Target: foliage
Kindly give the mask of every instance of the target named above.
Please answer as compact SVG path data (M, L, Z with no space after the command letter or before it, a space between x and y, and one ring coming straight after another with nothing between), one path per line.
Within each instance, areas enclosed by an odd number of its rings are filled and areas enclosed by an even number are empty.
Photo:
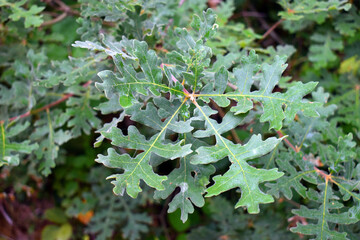
M24 18L25 19L24 24L25 28L34 27L38 27L43 23L42 16L37 16L37 14L43 11L45 7L40 7L36 5L32 5L29 9L24 9L22 6L28 1L24 0L23 0L15 2L3 0L1 0L0 4L0 8L5 6L9 8L11 13L7 16L5 17L13 21L18 21L22 18Z
M25 205L27 199L47 200L47 207L41 211L43 223L34 225L45 227L27 234L38 234L32 238L53 239L87 238L106 239L142 239L146 236L173 239L270 239L297 239L301 236L317 239L359 239L360 201L359 189L360 173L360 81L360 15L358 3L342 0L320 1L287 0L269 1L269 7L264 10L261 1L178 1L90 0L48 1L26 0L18 1L0 0L1 13L0 106L0 179L0 209L6 221L11 222L7 214L8 198ZM266 25L268 20L275 22L273 29ZM105 179L112 179L113 190ZM269 31L261 35L263 26ZM246 15L256 14L255 20ZM238 10L249 7L250 12Z

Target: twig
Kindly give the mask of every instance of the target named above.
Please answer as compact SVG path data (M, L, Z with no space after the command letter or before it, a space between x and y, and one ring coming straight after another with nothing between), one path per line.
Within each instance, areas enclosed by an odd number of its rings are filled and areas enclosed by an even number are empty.
M229 82L228 81L227 86L228 86L234 90L237 90L237 86L236 86L233 84Z
M267 16L265 14L254 11L242 11L239 13L237 13L233 15L228 19L230 20L234 20L241 17L247 18L248 17L263 18Z
M269 25L264 19L265 18L258 18L258 19L260 23L265 30L266 28L268 33L268 30L269 32L266 36L270 35L275 41L281 44L284 44L283 40L273 31L276 27L271 27ZM256 11L255 7L251 4L250 3L249 7L252 11L256 12ZM275 25L279 25L281 22L279 23L275 23ZM260 41L264 40L264 37L260 39ZM273 28L270 32L269 30L272 28ZM264 36L266 34L265 32Z
M279 20L270 28L265 32L260 40L261 41L264 39L276 29L276 27L278 27L284 20L285 19L281 19Z
M68 13L69 14L78 16L81 14L78 11L74 10L69 6L64 3L63 1L59 0L44 0L44 2L57 10Z
M289 140L285 138L284 140L287 145L297 153L301 151L299 150L302 148L295 147ZM283 137L284 136L281 131L276 131L279 136L279 137ZM307 158L304 156L301 158L305 161L307 161Z
M12 226L13 225L13 221L9 215L7 213L3 206L2 202L0 202L0 211L3 216L5 219L9 224L10 225Z
M78 16L81 14L77 11L72 9L72 8L61 1L59 0L45 0L45 4L46 3L57 10L62 12L63 13L57 16L57 17L53 19L42 23L40 27L43 27L55 24L55 23L59 22L65 18L69 15L73 15ZM54 4L55 3L57 4Z
M284 140L287 145L296 152L298 152L298 150L294 146L289 140L285 138ZM276 131L279 136L280 137L284 137L284 136L281 131Z
M283 198L283 200L298 208L300 208L301 204L298 203L292 200L286 199L288 198Z
M265 14L254 11L242 11L241 14L243 17L250 17L263 18L267 16Z
M57 17L53 19L42 23L40 27L42 27L52 25L56 23L61 21L62 20L67 16L67 12L63 12L62 14Z
M320 170L316 167L314 167L315 171L322 177L327 181L330 180L332 182L333 182L332 177L332 175L330 174L325 173L324 171Z
M57 100L43 107L33 110L31 110L25 113L18 116L13 117L8 119L9 122L15 121L15 120L24 118L33 114L39 113L40 112L44 110L50 109L52 107L57 105L71 97L75 95L72 93L71 93L64 95L62 98ZM82 87L86 88L88 86L93 82L91 80L82 85ZM4 123L6 121L2 120L0 123Z

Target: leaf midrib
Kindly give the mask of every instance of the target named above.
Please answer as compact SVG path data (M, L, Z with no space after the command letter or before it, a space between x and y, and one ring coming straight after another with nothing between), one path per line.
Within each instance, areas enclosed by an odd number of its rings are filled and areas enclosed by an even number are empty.
M213 129L215 133L219 138L221 140L225 147L235 160L239 166L243 175L246 186L249 192L250 193L252 192L247 181L247 180L244 169L243 168L240 162L236 157L235 155L227 145L220 134L219 134L215 128L212 124L211 122L202 109L197 103L198 102L194 101L195 106L200 110L206 120L210 125ZM254 202L252 195L251 193L250 195L251 197L252 202Z
M143 161L150 151L154 146L162 134L167 128L170 123L176 115L183 105L187 100L187 98L185 98L182 103L177 109L166 124L162 129L158 135L148 149L142 157L138 162L131 173L127 175L129 176L124 180L126 181L131 177L139 166L141 166L140 167L144 173L148 176L144 170L143 170L141 165L142 161Z
M173 88L168 87L168 86L155 83L151 82L132 82L128 83L121 83L112 85L109 87L113 87L127 85L134 85L132 84L137 85L137 84L142 85L152 85L169 90L174 92L181 93L183 95L185 95L184 92L181 91Z

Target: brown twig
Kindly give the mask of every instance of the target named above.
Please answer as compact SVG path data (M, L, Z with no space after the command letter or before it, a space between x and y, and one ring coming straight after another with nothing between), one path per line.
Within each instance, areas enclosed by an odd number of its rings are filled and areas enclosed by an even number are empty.
M49 5L55 9L62 12L62 13L55 18L48 21L43 22L40 27L42 27L49 26L61 21L69 15L73 15L78 16L81 14L77 11L72 9L72 8L61 1L59 0L45 0L45 3Z
M55 24L55 23L59 22L64 19L67 15L67 12L64 12L55 18L51 20L43 22L40 27L43 27Z
M285 138L284 140L287 145L297 153L301 151L299 150L302 148L297 148L299 147L293 145L289 140ZM276 131L279 136L279 137L283 137L284 136L281 131ZM307 161L307 158L304 156L301 158L305 161Z
M274 28L269 26L269 25L265 20L264 18L258 18L259 21L261 25L264 29L267 29L267 31L263 36L268 32L269 32L266 36L270 35L275 41L281 44L284 44L284 41L273 31L281 22L279 23L275 23L276 26ZM256 12L256 11L255 7L251 4L249 4L249 8L254 12ZM260 42L265 39L264 37L260 39ZM272 29L271 31L269 30Z
M284 140L287 145L296 152L298 152L298 150L294 146L289 140L285 138ZM284 136L281 131L276 131L279 136L280 137L284 137Z
M74 10L69 6L64 3L63 1L59 0L44 0L45 3L49 5L55 9L59 11L68 13L69 14L78 16L81 14L78 11Z
M9 215L7 213L1 201L0 204L0 212L4 218L8 223L10 226L13 226L13 221Z
M228 81L227 86L228 86L234 90L237 90L237 86L236 86L233 84L229 82Z
M233 14L229 19L230 20L234 20L241 17L247 18L248 17L263 18L267 16L265 14L252 11L241 11L241 12Z
M298 208L300 208L301 204L298 203L294 201L289 199L283 198L283 200Z
M332 177L332 175L331 174L327 174L327 173L321 170L316 167L314 167L315 171L322 177L327 181L331 180L329 181L333 182Z
M66 100L75 95L72 93L71 93L64 95L62 98L55 101L43 107L33 110L31 110L25 113L8 119L9 122L15 121L15 120L24 118L31 115L38 113L44 110L50 109L50 108L59 104L62 102L66 101ZM87 87L93 82L91 80L82 85L82 87L86 88ZM4 123L6 121L2 120L0 123Z
M264 39L276 29L284 20L285 19L281 19L279 20L270 28L265 32L260 40L261 41Z

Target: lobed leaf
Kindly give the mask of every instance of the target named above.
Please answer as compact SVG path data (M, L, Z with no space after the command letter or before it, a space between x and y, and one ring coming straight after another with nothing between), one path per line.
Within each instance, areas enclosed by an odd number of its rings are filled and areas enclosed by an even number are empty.
M249 91L254 81L253 76L258 65L254 65L251 69L248 62L254 61L256 58L254 51L247 58L243 58L244 67L240 69L235 69L233 72L236 78L236 91L218 94L214 93L209 93L208 88L195 95L197 98L205 100L207 103L210 97L221 106L224 107L228 105L231 101L225 101L227 98L236 100L237 104L236 106L229 109L237 114L247 112L253 108L253 101L257 101L262 103L264 112L261 116L260 120L261 122L270 121L270 128L273 128L277 130L281 129L283 120L291 121L299 111L303 111L306 116L316 117L319 114L315 111L322 104L303 101L302 98L309 93L316 87L317 83L313 82L302 84L301 82L297 82L284 93L276 92L273 93L274 88L278 83L282 73L286 67L285 58L276 57L274 63L270 65L266 63L262 66L261 71L259 89L258 91ZM245 72L245 78L243 77Z
M165 189L161 191L157 190L155 193L154 197L164 199L170 196L176 188L180 188L180 192L176 194L169 204L168 212L173 212L180 207L181 213L181 221L186 222L189 214L194 212L194 208L193 205L200 207L204 206L205 202L203 195L208 184L209 184L209 176L215 172L215 168L211 165L197 165L191 164L190 160L192 155L188 155L180 159L180 166L172 171L168 176L168 179L164 183ZM189 133L184 135L184 144L191 143L193 148L203 145L204 143L196 139Z
M242 206L246 207L249 213L259 213L259 203L268 203L273 202L273 198L269 195L262 192L258 185L262 182L275 180L281 177L284 174L279 172L275 169L268 170L262 169L257 169L249 165L246 161L269 153L282 140L280 139L272 138L262 141L260 135L254 135L247 144L239 147L239 146L222 137L215 127L210 121L206 114L199 105L196 105L206 120L213 129L216 137L217 145L210 147L201 147L196 150L197 154L192 158L191 162L194 164L206 164L220 160L228 156L231 163L230 168L223 176L219 175L214 177L215 184L211 186L207 189L207 198L216 195L234 188L240 187L241 191L241 198L235 206L236 208Z
M35 150L39 147L37 143L33 143L32 144L30 140L26 140L22 142L18 142L12 141L10 139L22 133L25 129L29 127L30 123L28 122L21 124L17 124L11 127L7 125L0 121L0 167L4 165L8 165L13 166L19 165L20 160L19 153L29 154Z
M154 173L151 166L149 164L151 153L170 159L174 159L179 157L183 157L191 153L190 145L181 146L181 142L174 144L165 144L160 142L164 139L164 133L177 114L184 102L183 102L166 122L159 133L154 135L148 142L134 127L130 126L128 130L129 134L128 136L124 136L121 132L121 130L113 127L108 130L100 133L105 137L112 140L112 144L121 147L136 149L144 151L133 158L126 154L118 155L113 148L108 149L108 156L98 155L97 161L109 167L124 169L124 174L118 174L110 176L109 178L116 178L113 182L115 186L114 191L117 194L123 194L125 190L134 199L141 190L139 186L140 179L144 181L150 186L156 189L161 190L165 189L162 183L167 178L164 176L160 176Z
M313 219L317 222L314 224L306 224L308 225L299 224L294 228L290 228L291 231L308 235L314 235L317 237L315 239L323 240L328 239L346 239L346 233L337 231L330 228L330 223L343 224L351 224L359 221L347 212L339 213L334 213L333 210L341 209L343 205L337 201L337 197L333 193L328 181L326 181L325 184L318 185L321 191L320 193L313 191L307 192L307 197L312 200L321 203L318 209L310 209L304 206L297 210L293 210L292 212L297 215L309 219Z

